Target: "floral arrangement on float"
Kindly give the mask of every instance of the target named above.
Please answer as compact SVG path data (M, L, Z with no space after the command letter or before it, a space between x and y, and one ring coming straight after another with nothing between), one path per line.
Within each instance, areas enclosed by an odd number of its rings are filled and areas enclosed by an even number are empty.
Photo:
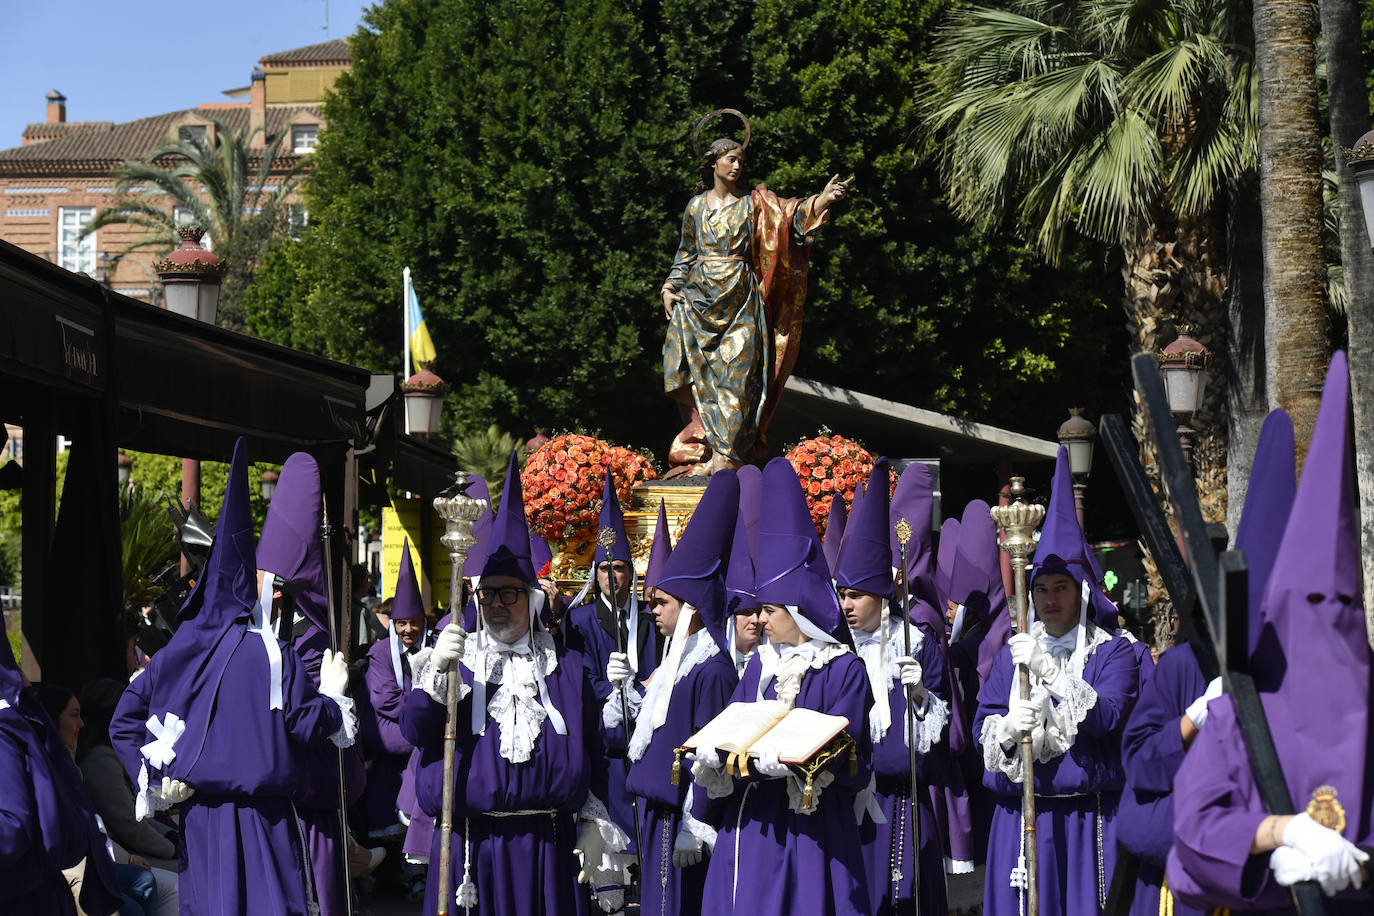
M844 494L847 509L852 509L854 493L857 487L867 482L875 462L874 456L856 441L823 430L820 435L800 442L789 450L785 456L796 472L805 494L813 523L823 536L832 496L836 493ZM889 487L896 487L894 478Z
M599 520L605 474L609 466L622 509L628 509L633 485L659 476L649 458L628 448L613 445L592 436L566 432L546 441L529 455L521 476L527 521L532 531L545 538L556 553L555 565L570 573L578 565L589 566Z

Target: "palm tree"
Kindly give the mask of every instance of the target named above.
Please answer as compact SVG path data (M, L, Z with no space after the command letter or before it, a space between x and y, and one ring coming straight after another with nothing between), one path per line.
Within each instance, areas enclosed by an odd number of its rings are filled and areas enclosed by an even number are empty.
M527 456L524 444L514 436L504 431L497 424L492 424L484 432L474 433L456 439L452 448L459 468L480 474L488 485L492 512L497 510L505 480L509 457L512 451L517 452L517 463L522 467Z
M1124 306L1135 352L1153 352L1172 339L1170 324L1184 323L1213 352L1207 401L1193 420L1200 434L1195 458L1204 511L1210 521L1225 519L1227 483L1227 268L1227 213L1232 185L1257 168L1257 127L1252 53L1244 28L1227 0L1021 0L996 7L963 7L953 12L937 35L927 89L925 125L941 140L941 171L954 211L972 223L1009 223L1034 242L1045 257L1055 262L1074 233L1115 246L1121 255ZM1155 466L1142 412L1136 411L1135 432L1148 470Z
M111 224L131 224L148 230L115 255L116 262L135 251L148 248L167 250L179 245L177 226L189 223L206 230L217 254L229 261L219 305L220 324L242 328L240 296L266 248L286 233L286 201L298 188L307 159L300 159L288 169L278 162L287 133L278 134L264 149L251 149L251 141L260 128L247 133L236 133L222 120L212 116L207 118L215 127L202 134L187 134L158 146L143 158L126 160L114 171L115 200L97 212L83 231L83 236Z

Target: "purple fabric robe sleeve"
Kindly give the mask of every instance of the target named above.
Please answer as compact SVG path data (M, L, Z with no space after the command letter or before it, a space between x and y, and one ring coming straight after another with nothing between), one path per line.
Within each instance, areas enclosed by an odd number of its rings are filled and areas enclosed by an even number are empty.
M1090 735L1103 736L1122 728L1137 699L1140 674L1133 650L1127 640L1116 638L1096 649L1106 657L1091 685L1098 698L1087 712L1080 726L1080 731Z
M1173 792L1175 777L1185 754L1179 722L1186 708L1206 687L1191 648L1181 645L1166 652L1160 659L1142 692L1138 703L1129 719L1123 734L1123 761L1129 785L1135 789L1158 793Z
M694 680L688 736L701 729L720 713L729 703L737 682L729 666L708 664ZM697 785L691 774L691 761L684 758L681 770L683 780L689 783L690 805L693 818L718 830L722 824L729 801L728 797L710 799L705 789Z
M25 754L22 748L11 742L7 734L0 732L0 869L10 868L24 861L38 840L36 833L38 818L27 776Z
M1167 879L1176 897L1187 904L1253 909L1262 896L1271 896L1273 906L1284 906L1288 892L1271 881L1267 855L1250 855L1256 830L1267 815L1259 800L1239 731L1231 698L1226 694L1210 703L1207 720L1177 773L1174 796L1174 847L1168 858Z
M285 645L282 655L285 704L284 717L287 731L292 739L302 744L312 744L327 740L343 728L343 714L338 704L318 691L313 684L300 658Z
M440 748L444 739L444 730L446 719L446 710L444 705L437 702L424 690L416 689L408 692L403 701L399 722L402 735L413 746L424 749ZM459 722L470 721L470 695L459 701L457 716Z
M589 768L588 791L604 804L609 804L609 767L600 764L607 759L606 748L602 737L601 718L602 702L595 697L595 689L584 668L582 680L582 698L583 742L588 760L593 763Z
M375 724L382 747L388 754L409 754L413 747L401 732L400 723L401 710L405 700L405 692L395 682L395 677L390 662L389 641L382 641L376 644L386 650L381 653L369 651L370 658L365 677L371 707L375 716Z
M808 678L823 679L825 689L821 703L811 707L831 715L845 716L850 722L845 729L854 741L858 766L851 776L848 754L842 754L826 767L834 774L834 785L854 793L866 788L872 774L872 746L868 721L868 713L873 701L865 667L855 654L846 654L836 659L819 671L811 671L803 679L803 692Z
M137 786L142 762L141 747L149 741L146 728L152 685L152 679L155 675L157 659L153 659L145 671L128 685L123 693L112 717L109 729L111 743L131 781Z

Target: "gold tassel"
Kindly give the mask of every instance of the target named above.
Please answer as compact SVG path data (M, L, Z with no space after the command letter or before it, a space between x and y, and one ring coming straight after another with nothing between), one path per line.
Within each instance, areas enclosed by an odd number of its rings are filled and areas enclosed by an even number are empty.
M805 785L802 800L802 809L810 809L813 805L813 778L808 774Z
M680 785L681 763L683 752L683 748L677 748L674 752L674 760L671 771L671 785L676 786Z
M858 773L858 759L855 746L851 744L848 761L848 773L850 777L857 777Z

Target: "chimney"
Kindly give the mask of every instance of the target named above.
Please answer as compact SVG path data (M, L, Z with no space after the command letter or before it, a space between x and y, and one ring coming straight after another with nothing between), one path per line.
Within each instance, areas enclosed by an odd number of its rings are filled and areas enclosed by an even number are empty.
M46 111L46 123L61 123L66 122L66 97L54 89L46 95L47 102Z
M250 132L255 131L250 142L250 149L262 149L266 147L265 123L266 103L266 95L265 72L260 68L255 68L252 72L250 94L250 117L249 126Z

